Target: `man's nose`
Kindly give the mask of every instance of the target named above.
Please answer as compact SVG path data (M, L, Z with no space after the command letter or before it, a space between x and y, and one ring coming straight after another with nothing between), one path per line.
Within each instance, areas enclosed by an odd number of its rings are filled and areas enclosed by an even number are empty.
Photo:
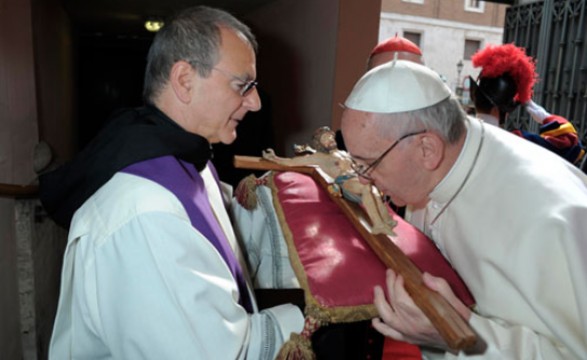
M251 91L246 96L245 94L243 105L249 110L247 111L251 111L255 112L261 109L261 101L259 95L259 94L256 88L255 88Z

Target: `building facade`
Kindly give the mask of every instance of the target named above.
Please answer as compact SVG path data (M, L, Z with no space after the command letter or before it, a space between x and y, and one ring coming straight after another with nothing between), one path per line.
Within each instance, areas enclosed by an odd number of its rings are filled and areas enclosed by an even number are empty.
M462 99L465 105L468 101L468 83L465 79L469 76L476 77L479 71L472 66L471 57L477 50L483 48L489 44L502 44L505 15L508 5L475 0L382 0L379 40L381 41L396 34L408 38L421 48L426 65L437 71L454 91L462 94Z

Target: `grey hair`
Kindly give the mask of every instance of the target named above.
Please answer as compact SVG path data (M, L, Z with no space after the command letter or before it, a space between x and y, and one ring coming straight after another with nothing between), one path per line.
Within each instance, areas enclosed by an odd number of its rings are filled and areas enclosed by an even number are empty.
M226 28L231 29L245 37L256 53L258 46L256 40L249 27L227 12L222 10L203 6L196 6L183 10L167 21L161 30L157 32L148 53L144 82L143 97L147 103L152 103L158 96L168 80L172 66L178 61L184 60L197 70L201 77L208 77L214 66L219 60L219 49L221 41L220 28Z
M436 104L425 108L412 111L389 114L385 114L376 118L375 124L378 128L379 132L385 136L398 135L423 129L432 130L439 134L447 143L451 144L457 142L465 130L465 122L467 115L455 97L452 96Z

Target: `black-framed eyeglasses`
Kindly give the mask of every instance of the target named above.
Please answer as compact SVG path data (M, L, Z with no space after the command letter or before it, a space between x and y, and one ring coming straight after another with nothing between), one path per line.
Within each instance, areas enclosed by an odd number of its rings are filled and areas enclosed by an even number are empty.
M239 94L243 97L247 96L258 84L258 82L254 80L244 80L240 77L233 74L229 72L216 67L211 68L221 73L231 79L234 80L238 81L240 83L239 88Z
M370 164L359 164L353 161L352 166L353 170L358 176L370 181L374 180L369 175L382 161L386 157L388 153L392 150L403 140L409 137L421 134L427 132L427 129L417 131L408 133L402 136L398 139L386 150L377 158Z

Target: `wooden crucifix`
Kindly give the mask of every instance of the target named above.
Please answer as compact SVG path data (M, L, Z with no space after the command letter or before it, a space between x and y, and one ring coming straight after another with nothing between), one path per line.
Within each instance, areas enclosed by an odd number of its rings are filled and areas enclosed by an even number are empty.
M358 204L342 197L331 190L334 180L326 174L317 166L291 166L278 164L260 157L242 156L235 156L234 163L236 168L256 170L291 171L303 173L312 177L319 185L325 189L334 203L338 206L383 263L389 268L404 277L406 289L416 304L428 317L450 348L457 350L464 350L472 348L477 341L477 337L471 328L449 303L439 294L431 290L423 283L421 271L414 264L390 239L386 233L374 234L372 230L372 225L363 208Z

